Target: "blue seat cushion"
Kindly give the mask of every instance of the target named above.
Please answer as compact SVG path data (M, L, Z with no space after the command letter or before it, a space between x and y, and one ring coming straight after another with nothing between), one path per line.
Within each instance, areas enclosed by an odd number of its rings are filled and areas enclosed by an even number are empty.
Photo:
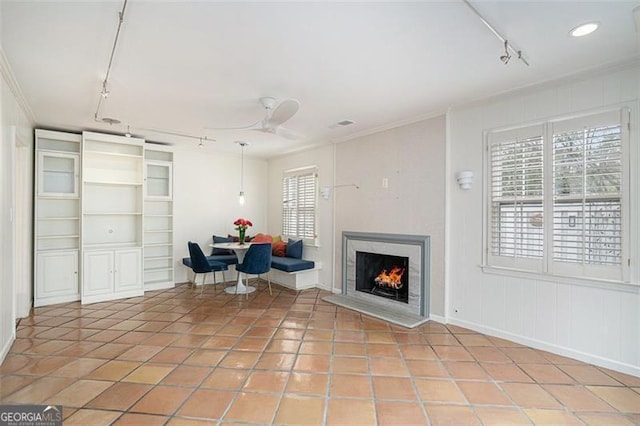
M207 260L210 266L216 271L223 271L228 269L228 264L224 262L211 259L210 255L207 259ZM182 263L186 266L190 268L191 268L191 261L190 257L187 257L182 259Z
M298 259L287 257L272 257L271 266L272 268L280 270L287 272L293 272L310 269L314 269L315 263L312 261L302 259Z
M233 254L224 254L208 256L207 255L207 259L210 260L221 262L226 264L229 265L237 264L238 260L236 254L232 253Z

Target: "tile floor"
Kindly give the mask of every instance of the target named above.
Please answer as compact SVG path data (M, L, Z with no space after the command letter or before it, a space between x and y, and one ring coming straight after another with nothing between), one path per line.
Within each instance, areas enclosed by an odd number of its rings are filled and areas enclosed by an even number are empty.
M640 379L463 329L430 322L413 331L397 327L321 301L326 292L311 290L297 293L275 285L272 298L261 281L256 292L248 298L224 294L222 285L206 287L203 297L186 283L166 291L148 292L144 297L82 306L72 303L34 309L34 314L20 322L15 342L0 369L0 403L39 403L64 405L65 424L172 425L249 423L254 424L478 425L507 424L640 424Z

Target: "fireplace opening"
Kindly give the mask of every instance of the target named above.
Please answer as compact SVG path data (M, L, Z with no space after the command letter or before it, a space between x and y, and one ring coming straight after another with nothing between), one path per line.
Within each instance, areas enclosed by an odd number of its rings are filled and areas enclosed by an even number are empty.
M400 256L356 251L356 290L404 303L408 303L408 274L409 258Z

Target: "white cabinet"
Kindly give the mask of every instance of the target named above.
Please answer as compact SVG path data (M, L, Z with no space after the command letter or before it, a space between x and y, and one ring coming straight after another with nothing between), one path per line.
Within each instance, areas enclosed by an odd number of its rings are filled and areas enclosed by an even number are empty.
M59 196L63 197L67 196L78 197L79 168L79 154L75 154L60 152L39 151L37 155L38 167L38 196Z
M39 302L39 306L43 305L73 301L79 299L78 254L78 250L72 251L44 251L36 254L36 268L37 272L35 284L35 293Z
M173 237L173 211L172 188L172 164L173 156L171 152L159 150L145 150L145 188L144 211L144 290L157 290L174 286Z
M160 161L147 159L145 162L145 178L146 182L145 198L150 199L159 199L170 200L172 197L172 163L169 161ZM148 157L151 152L147 150L144 154Z
M83 292L82 297L83 303L90 303L121 298L138 296L142 294L142 261L141 249L123 249L121 250L107 250L85 251L83 262Z
M143 197L144 151L144 141L141 139L87 132L82 133L82 236L83 262L82 303L88 303L142 295Z
M80 155L81 135L75 134L42 130L36 130L36 167L34 199L34 306L38 307L51 304L78 300L80 296L78 270L80 246L80 218L81 214L79 193L80 169Z

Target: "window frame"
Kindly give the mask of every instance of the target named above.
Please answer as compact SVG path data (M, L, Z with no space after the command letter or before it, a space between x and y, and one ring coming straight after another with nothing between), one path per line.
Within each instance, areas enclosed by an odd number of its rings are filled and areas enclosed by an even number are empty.
M631 199L631 188L634 184L631 179L631 163L633 155L630 144L631 136L630 128L631 118L631 108L625 104L615 108L604 109L568 116L556 117L533 123L487 130L483 132L484 151L483 166L483 248L482 265L483 271L489 272L501 270L529 274L539 278L544 277L578 278L587 281L618 283L630 283L630 264L632 241L631 233L638 231L631 228L632 219L631 214L637 215L636 210L632 214L631 206L638 201ZM554 126L575 122L595 123L604 116L617 112L621 129L621 151L622 170L620 198L621 202L620 212L621 216L621 249L620 264L615 266L562 262L553 259L553 244L554 185L553 170L554 155L553 140ZM496 135L504 135L533 128L540 130L543 140L543 218L551 218L543 222L543 259L508 258L492 254L492 240L493 236L492 221L493 192L492 187L492 145L496 140Z
M305 245L315 245L318 238L318 189L319 185L318 168L317 166L307 166L294 169L286 170L282 174L281 185L282 192L281 195L281 231L283 238L301 239ZM291 178L299 178L310 174L313 175L313 204L313 237L303 235L289 234L285 228L285 204L287 201L285 198L286 194L284 189L285 185L285 180Z

